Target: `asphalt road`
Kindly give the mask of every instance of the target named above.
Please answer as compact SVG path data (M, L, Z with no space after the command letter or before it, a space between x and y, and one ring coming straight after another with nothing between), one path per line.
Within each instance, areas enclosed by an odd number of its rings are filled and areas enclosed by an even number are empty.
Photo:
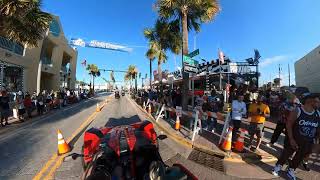
M88 128L93 127L111 126L126 125L131 124L142 121L147 119L140 110L129 101L127 97L121 97L120 99L116 99L112 98L112 99L103 109L97 116L93 122L92 122ZM79 157L77 160L73 160L62 163L60 168L58 168L55 174L54 179L79 179L83 173L81 161ZM160 153L164 161L168 160L175 156L179 152L189 154L188 150L171 140L167 139L159 142L160 149ZM81 148L83 144L83 135L81 135L79 139L74 146L73 152L81 153ZM156 128L157 134L161 133Z
M112 94L111 99L99 113L95 112L97 103L103 103L109 96L105 94L93 99L87 100L82 102L48 114L42 117L32 119L24 123L17 123L0 129L0 180L13 179L34 179L35 177L39 179L80 179L83 172L80 158L74 161L62 162L60 156L56 156L57 148L57 129L61 130L64 137L67 140L74 136L72 143L73 147L72 152L81 153L81 148L83 144L83 131L80 132L79 135L74 137L75 132L79 131L85 122L91 119L93 120L89 125L84 127L85 130L91 127L113 126L131 124L147 119L141 111L125 96L115 100ZM164 161L168 161L181 156L182 159L190 154L191 150L187 149L168 138L160 142L160 153ZM157 134L161 133L156 128Z
M80 126L82 122L86 120L90 114L95 111L96 103L104 101L108 94L103 94L96 98L83 101L77 104L71 105L60 110L47 114L42 117L33 119L23 123L17 124L13 124L4 128L0 128L0 180L9 179L32 179L44 165L57 151L57 129L60 129L66 139L71 136L74 131Z

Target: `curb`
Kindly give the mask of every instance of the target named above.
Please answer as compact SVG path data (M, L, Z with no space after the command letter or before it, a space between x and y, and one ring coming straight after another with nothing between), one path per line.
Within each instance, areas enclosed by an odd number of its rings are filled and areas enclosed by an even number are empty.
M157 123L154 117L136 103L132 98L127 98L131 101L143 112L147 115L150 119L161 131L165 132L167 136L179 143L189 148L193 148L197 150L211 155L220 156L224 158L223 161L227 162L236 163L248 163L262 162L267 163L276 162L277 158L272 155L268 154L263 154L243 153L240 154L232 153L230 155L227 153L222 153L211 149L202 145L193 143L169 131L159 123Z

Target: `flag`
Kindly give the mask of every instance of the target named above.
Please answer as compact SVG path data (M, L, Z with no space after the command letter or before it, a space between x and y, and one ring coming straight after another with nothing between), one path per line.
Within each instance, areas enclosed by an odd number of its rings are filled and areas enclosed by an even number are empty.
M85 68L86 66L87 61L84 59L82 63L81 61L81 66L82 64Z
M219 49L218 55L219 59L219 61L222 65L224 62L224 53Z

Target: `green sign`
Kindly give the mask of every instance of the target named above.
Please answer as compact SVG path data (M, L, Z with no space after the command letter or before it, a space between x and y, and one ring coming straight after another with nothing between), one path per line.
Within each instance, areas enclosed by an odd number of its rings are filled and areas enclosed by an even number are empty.
M195 56L199 55L199 49L196 49L196 50L188 54L187 56L191 57L191 58Z
M199 64L199 62L189 57L190 56L183 55L183 62L188 64L191 65L195 66Z

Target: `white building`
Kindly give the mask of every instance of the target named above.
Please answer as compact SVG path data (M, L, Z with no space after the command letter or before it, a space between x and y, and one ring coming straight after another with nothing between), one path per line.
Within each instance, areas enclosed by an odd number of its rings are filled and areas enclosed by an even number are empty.
M320 93L320 45L314 49L302 58L299 60L295 62L295 75L296 85L299 87L306 87L313 93Z

